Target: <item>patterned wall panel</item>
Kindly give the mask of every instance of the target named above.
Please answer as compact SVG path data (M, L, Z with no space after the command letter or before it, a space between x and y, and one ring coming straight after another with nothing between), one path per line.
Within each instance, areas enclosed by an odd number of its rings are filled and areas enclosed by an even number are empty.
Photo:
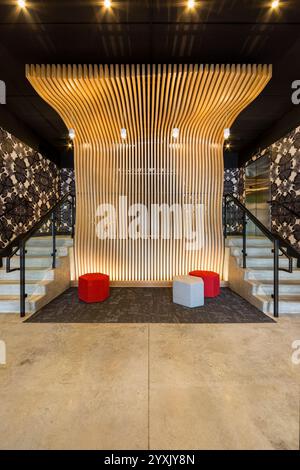
M298 127L283 138L273 144L259 153L253 156L250 161L254 161L264 155L268 155L270 159L270 170L271 190L272 200L284 204L290 208L296 213L300 213L300 127ZM297 216L281 206L275 204L272 207L272 229L278 232L282 237L286 239L296 248L300 251L300 220Z
M230 194L237 198L244 204L245 198L245 175L244 168L233 168L231 169L226 169L224 173L224 194ZM233 203L229 203L227 207L227 232L233 234L241 232L242 227L241 223L242 213L240 209Z
M100 271L108 273L113 281L155 282L171 280L174 275L187 273L191 269L198 268L209 269L222 273L224 250L222 232L222 202L224 171L223 159L224 127L231 126L238 115L264 88L271 77L271 67L252 65L204 66L194 65L58 66L27 66L27 78L40 95L60 114L68 128L74 128L77 134L74 142L77 208L75 244L76 276L86 272ZM142 234L136 239L118 237L102 239L97 235L97 211L100 204L112 204L117 207L121 195L127 196L129 205L140 203L150 209L153 204L184 205L191 202L204 205L203 225L205 232L201 248L187 252L185 240L156 238ZM173 128L180 128L180 137L175 143L171 135ZM123 142L120 135L121 128L127 128L127 140Z
M55 202L58 196L59 186L59 173L55 164L51 162L6 131L0 128L0 248L4 247L14 238L19 234L29 229Z
M75 196L75 174L74 169L62 168L60 171L60 196L70 193ZM72 215L70 205L66 203L62 207L58 215L58 228L59 232L64 233L71 233L72 229Z

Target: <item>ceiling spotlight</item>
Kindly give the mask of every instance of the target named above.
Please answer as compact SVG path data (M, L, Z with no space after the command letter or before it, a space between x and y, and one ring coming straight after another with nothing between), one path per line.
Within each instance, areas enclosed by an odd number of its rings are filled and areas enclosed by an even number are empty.
M227 143L225 147L228 151L231 147L229 143Z
M21 8L25 8L26 6L26 1L24 0L18 0L18 2L17 2L19 7Z
M229 139L230 135L230 130L229 128L225 128L224 131L224 138L225 140Z
M271 5L272 8L274 9L278 8L280 3L279 0L274 0Z
M69 142L68 144L68 148L71 149L72 147L72 142Z
M111 8L112 5L111 0L104 0L104 7L108 9Z
M126 128L122 128L121 131L121 137L124 141L127 137L127 132Z
M69 129L69 138L72 140L76 139L75 138L75 130L73 129Z
M193 0L189 0L187 5L189 9L193 9L195 6L195 1Z
M172 136L174 139L178 139L179 135L179 129L177 128L173 128L172 132Z

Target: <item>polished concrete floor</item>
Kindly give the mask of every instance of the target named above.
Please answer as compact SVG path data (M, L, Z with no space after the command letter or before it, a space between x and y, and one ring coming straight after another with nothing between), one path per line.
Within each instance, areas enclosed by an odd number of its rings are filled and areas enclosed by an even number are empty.
M281 318L278 323L262 324L47 324L22 323L13 315L1 315L0 320L0 339L7 343L7 365L0 367L0 449L236 449L299 449L299 435L300 366L292 363L292 342L300 337L300 317Z

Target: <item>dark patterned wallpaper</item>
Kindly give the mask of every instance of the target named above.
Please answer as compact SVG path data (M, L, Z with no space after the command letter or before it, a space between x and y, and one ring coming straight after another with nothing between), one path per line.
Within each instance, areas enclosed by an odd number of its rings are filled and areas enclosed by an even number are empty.
M300 212L300 126L287 135L264 150L259 154L253 156L251 162L264 155L268 155L270 159L270 168L271 194L272 200L281 203L298 213ZM288 240L292 245L300 251L300 218L293 214L288 210L276 204L272 206L272 229L280 234L283 238Z
M265 155L269 156L270 163L271 197L273 201L283 203L297 213L300 213L300 126L286 136L252 157L246 165ZM300 219L282 206L272 205L272 229L280 234L283 238L288 240L294 247L300 251ZM245 201L245 173L244 168L238 169L225 170L224 181L224 193L230 193L238 197L241 201ZM239 228L239 223L236 219L239 213L232 208L229 217L229 230L235 233Z
M62 196L68 193L75 195L75 175L73 169L63 168L60 172L60 192L61 196ZM72 227L72 221L71 223L72 218L70 206L69 204L64 204L60 210L59 225L59 231L69 233L71 233Z
M237 198L243 203L245 199L245 184L244 180L245 176L244 168L235 168L231 169L225 169L224 176L224 194L230 194ZM234 203L229 203L227 211L227 230L231 233L239 233L241 230L241 219L242 215L241 212Z
M59 172L55 164L46 159L41 155L0 127L0 248L4 247L14 238L19 234L28 230L32 225L36 221L55 203L59 193Z

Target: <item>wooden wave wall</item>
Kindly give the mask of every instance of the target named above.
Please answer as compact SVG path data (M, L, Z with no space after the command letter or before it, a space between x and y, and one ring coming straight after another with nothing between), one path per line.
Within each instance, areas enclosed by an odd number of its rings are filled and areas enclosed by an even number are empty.
M171 280L174 275L186 274L189 270L198 268L216 271L222 275L224 249L222 232L223 154L224 128L231 127L239 113L260 94L271 78L272 68L267 65L51 65L27 65L26 70L27 78L40 96L58 112L68 128L75 128L76 136L74 142L77 212L75 246L76 276L89 272L101 272L109 274L112 281L154 282ZM101 240L97 237L96 230L98 221L97 208L101 203L111 203L118 207L119 195L128 196L128 204L142 203L150 208L151 204L184 204L194 202L204 204L203 237L203 246L195 251L187 251L185 240L142 238L134 240L129 239ZM176 142L172 137L172 128L179 128L179 137ZM127 139L123 142L120 133L121 128L127 128Z

